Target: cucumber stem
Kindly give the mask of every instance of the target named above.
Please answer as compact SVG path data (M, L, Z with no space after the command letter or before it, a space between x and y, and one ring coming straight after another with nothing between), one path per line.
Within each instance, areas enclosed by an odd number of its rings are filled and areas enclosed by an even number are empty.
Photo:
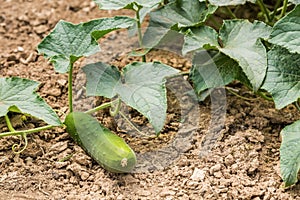
M115 107L114 104L114 102L111 102L111 104L110 115L114 117L115 116L119 113L121 105L121 100L119 97L115 100L117 101L117 105ZM112 109L114 106L114 109L113 111Z
M262 0L257 0L257 2L261 10L265 15L267 23L271 23L271 18L269 12L269 11L266 7Z
M13 136L27 134L38 132L45 130L50 129L54 127L53 125L48 125L46 126L40 127L32 129L26 130L16 131L12 131L8 132L0 133L0 138L7 136Z
M227 7L223 7L225 8L225 13L229 15L232 19L237 19L236 15L232 12L230 8L226 6Z
M150 137L149 136L140 131L131 121L127 118L123 112L119 111L119 113L125 120L131 127L132 125L132 129L133 128L141 135L146 137Z
M240 98L245 100L252 101L256 100L256 98L249 98L242 96L235 92L230 88L229 87L225 87L228 92Z
M69 111L70 113L73 112L73 104L72 93L72 89L73 73L73 64L71 61L70 66L70 67L68 75L68 95Z
M264 99L269 101L273 101L273 98L269 97L264 93L260 91L257 91L257 94Z
M104 103L99 106L96 107L85 112L87 114L92 114L98 111L106 108L111 107L112 102L106 102L108 103Z
M287 8L288 2L288 0L284 0L283 4L283 8L280 15L280 19L285 16Z
M10 132L15 132L15 130L12 125L10 120L7 114L5 116L5 120L8 128Z
M139 7L136 11L137 29L138 27L138 36L139 44L140 48L143 48L142 39L141 23L140 15L139 11L140 13L140 9ZM146 55L143 55L142 57L142 61L145 62L146 62Z
M271 21L273 22L274 19L280 5L281 1L282 0L277 0L275 5L274 9L270 14Z

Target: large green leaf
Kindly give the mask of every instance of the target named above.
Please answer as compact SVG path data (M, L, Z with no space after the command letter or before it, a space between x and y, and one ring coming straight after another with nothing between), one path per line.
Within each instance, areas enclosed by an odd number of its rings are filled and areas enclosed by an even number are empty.
M289 2L290 2L297 5L300 4L300 0L289 0Z
M297 179L299 168L300 170L300 120L299 120L290 125L286 126L281 132L282 138L282 143L280 149L280 169L281 175L286 187L290 186L296 183L298 179Z
M247 2L255 3L257 1L255 0L209 0L209 1L212 5L221 6L225 6L236 5L245 4Z
M0 78L0 117L4 116L11 110L17 110L35 117L40 119L51 125L57 126L61 125L61 121L57 115L52 109L35 91L39 84L39 83L31 80L14 77L12 78Z
M221 45L218 44L217 35L215 31L210 28L200 27L191 29L190 33L185 36L185 43L183 49L185 53L196 50L198 44L198 49L202 49L208 44L214 48L218 48L220 51L234 60L238 63L246 75L255 91L261 86L264 79L266 73L267 67L267 53L265 48L260 39L263 38L265 39L269 37L272 28L268 26L262 22L257 22L251 23L246 20L225 20L223 25L220 30L219 36Z
M205 2L200 2L197 0L178 0L173 2L172 2L161 8L150 13L150 22L148 27L144 35L143 40L143 44L146 47L151 48L155 46L167 35L170 30L175 30L177 31L182 28L199 26L205 22L209 15L213 14L218 7L210 5L207 6Z
M214 47L218 47L219 46L218 41L218 33L212 28L208 26L199 26L201 27L189 29L185 34L185 39L182 51L183 54L199 49L207 45Z
M103 96L108 98L112 98L117 95L118 85L122 85L121 76L121 74L119 70L114 66L109 65L105 63L100 62L96 62L98 63L89 64L82 68L87 77L87 94L90 96Z
M100 49L98 45L97 40L106 34L114 30L122 28L126 28L130 27L135 23L134 19L126 17L116 17L112 18L105 18L93 20L88 22L75 25L71 23L64 21L59 21L52 32L42 40L42 42L38 45L38 49L39 53L43 53L46 58L50 58L50 61L54 64L56 72L63 73L68 72L70 64L74 63L78 59L83 56L89 56L99 51Z
M249 21L245 20L229 20L225 21L220 31L220 38L223 44L223 45L219 50L238 62L241 67L252 85L254 90L258 90L262 83L265 77L267 68L267 54L266 50L264 46L260 40L260 38L268 38L271 32L271 28L262 22L255 21L254 23L250 23Z
M165 77L178 73L178 70L160 63L142 63L138 62L127 65L121 73L116 67L110 66L100 62L101 63L90 64L84 67L83 70L86 74L87 78L87 94L90 96L103 96L111 98L117 95L128 105L137 110L149 119L149 121L153 126L157 134L163 127L166 116L167 105L165 82Z
M291 53L296 53L294 52L300 53L300 4L293 9L290 13L280 20L274 25L272 33L271 33L269 42L273 43L274 44L282 46L288 49Z
M297 53L291 54L288 50L278 46L268 52L268 68L266 78L262 88L265 89L272 94L276 107L276 108L280 109L297 100L300 96L300 54L295 54Z
M134 3L142 7L151 7L151 8L158 4L162 2L162 0L151 0L153 1L145 0L94 0L94 2L98 5L100 9L109 10L118 10L124 8L133 9L134 5Z
M209 54L205 51L200 51L194 55L193 66L190 74L190 78L193 82L196 91L199 93L207 89L219 87L223 86L235 80L239 80L247 84L248 81L243 72L237 62L225 55L219 52L214 52Z

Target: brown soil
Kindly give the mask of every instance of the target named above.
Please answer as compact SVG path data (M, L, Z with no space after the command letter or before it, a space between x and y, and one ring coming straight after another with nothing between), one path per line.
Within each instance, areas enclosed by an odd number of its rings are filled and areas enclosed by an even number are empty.
M191 111L196 109L189 102L181 101L189 110L186 127L181 127L180 118L185 114L178 112L178 101L185 98L184 94L172 98L172 90L168 87L170 96L167 123L160 137L136 137L132 134L121 134L125 132L134 133L131 127L123 120L109 117L106 110L99 112L97 116L104 124L122 135L136 151L142 160L147 161L147 152L159 152L154 160L149 161L141 173L123 174L113 174L104 170L73 142L64 129L58 128L30 135L28 148L20 154L14 154L11 149L12 145L19 142L19 137L9 137L0 139L0 199L130 199L261 199L265 200L286 199L300 199L298 184L289 189L283 189L279 171L280 130L300 117L293 105L279 111L275 110L273 104L255 96L238 84L230 85L242 95L249 97L252 101L241 99L228 93L226 113L225 125L221 127L211 123L211 99L200 103L196 114ZM71 1L23 0L2 0L0 10L0 39L1 43L0 60L0 71L1 77L17 76L42 82L38 92L59 114L63 118L68 111L67 102L67 75L55 73L52 65L36 52L36 46L41 40L54 26L61 19L77 23L100 17L106 17L123 14L133 14L127 11L100 11L91 1L75 0ZM104 53L89 59L83 59L76 66L76 80L82 83L80 69L83 64L96 60L113 63L121 67L131 59L124 55L133 47L127 45L132 43L123 32L114 32L100 41ZM161 51L152 51L148 60L159 60L184 71L188 69L189 62L175 55ZM86 109L92 105L96 105L106 100L101 98L83 98L81 89L75 88L75 100L81 109ZM137 124L143 132L148 132L148 122L133 110L124 107L124 112L130 116L133 123ZM18 116L14 116L13 123L16 128L29 128L41 125L39 121L29 120L24 127ZM168 148L176 143L176 155L172 154ZM0 133L8 130L0 120ZM175 160L165 163L164 156L170 156ZM179 141L178 138L179 130L184 130ZM160 148L166 150L166 155L161 154ZM175 83L177 89L184 86Z

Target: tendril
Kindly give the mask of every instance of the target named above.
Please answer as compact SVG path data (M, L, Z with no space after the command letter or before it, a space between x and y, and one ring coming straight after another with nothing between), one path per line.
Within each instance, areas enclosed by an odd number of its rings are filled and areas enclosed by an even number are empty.
M20 142L19 144L15 144L12 146L12 150L15 154L19 154L23 152L27 147L28 145L28 141L27 134L25 133L21 135ZM22 138L24 138L24 146L20 149L22 150L17 151L17 148L20 148L22 144Z

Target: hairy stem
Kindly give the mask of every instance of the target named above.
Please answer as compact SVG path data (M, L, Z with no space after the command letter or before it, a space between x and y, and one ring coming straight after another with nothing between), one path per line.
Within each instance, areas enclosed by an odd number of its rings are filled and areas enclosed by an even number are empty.
M85 112L85 113L90 114L92 114L98 111L112 106L112 104L113 104L120 100L119 98L116 99L110 102L104 103L96 107Z
M267 96L264 92L260 91L255 92L261 97L266 100L271 101L273 101L273 98Z
M73 107L72 90L73 74L73 63L71 63L70 66L68 77L68 95L69 111L72 112L73 112Z
M264 14L266 18L267 23L271 23L271 19L269 11L266 7L262 0L257 0L257 2L261 10Z
M121 105L121 100L118 96L116 103L118 105L115 106L113 101L111 104L110 115L114 117L115 116L119 113Z
M248 101L253 101L257 99L253 98L249 98L239 95L237 92L233 91L234 90L228 87L225 87L228 92L240 98Z
M149 136L145 134L138 129L125 115L125 114L120 111L119 113L126 121L129 125L137 131L140 135L145 136Z
M0 133L0 138L8 136L15 136L19 135L28 134L39 132L41 131L50 129L54 127L53 125L48 125L46 126L40 127L32 129L26 130L17 131L9 132Z
M275 5L274 9L270 14L271 21L273 21L275 17L279 7L281 3L281 0L277 0Z
M224 6L226 14L228 15L233 19L237 19L236 15L234 14L230 8L226 6L225 8Z
M98 111L106 108L111 107L112 103L113 102L106 102L108 103L104 103L99 106L98 106L87 111L84 113L91 114L92 114Z
M284 0L283 4L283 8L280 15L280 19L285 16L287 9L288 4L288 0Z
M5 120L8 128L10 132L15 132L15 130L12 125L10 120L7 114L5 116Z
M139 45L142 49L143 46L142 41L142 35L141 26L140 11L140 7L136 12L136 18L137 22L138 34ZM145 62L146 62L146 55L143 55L142 57L142 61Z

